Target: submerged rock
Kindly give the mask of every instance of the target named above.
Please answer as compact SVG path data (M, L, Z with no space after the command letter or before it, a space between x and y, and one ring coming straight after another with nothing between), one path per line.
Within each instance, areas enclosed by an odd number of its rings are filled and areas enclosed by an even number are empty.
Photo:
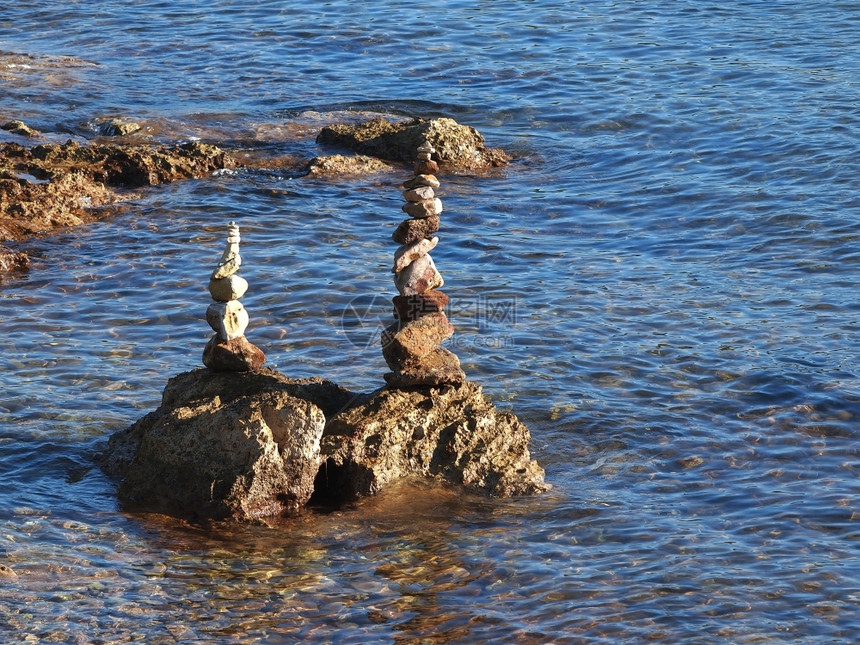
M0 583L4 582L14 582L18 577L17 575L11 568L4 564L0 564Z
M0 129L5 130L17 135L27 137L37 137L40 133L29 126L22 121L18 120L12 120L0 126Z
M480 386L467 382L455 386L384 389L372 394L356 394L321 379L294 380L265 367L257 372L214 372L203 368L172 377L164 390L160 407L111 437L100 461L105 472L119 479L118 496L129 508L162 512L186 517L246 520L294 513L308 504L336 505L380 492L389 483L415 474L499 496L535 494L547 490L542 469L528 454L529 430L512 413L499 411L483 396Z
M30 266L30 259L25 253L12 251L0 246L0 274L9 272L20 271L26 271Z
M426 142L435 147L434 160L425 173L416 168L416 174L435 174L433 167L436 162L460 169L476 170L507 165L508 157L502 150L487 148L482 135L474 127L462 125L449 118L426 120L417 118L410 121L398 123L379 118L359 124L335 124L324 127L316 138L318 143L343 147L365 155L402 162L413 162L415 157L415 150Z
M100 121L96 123L99 134L108 137L117 137L130 135L141 130L141 125L135 122L119 118L112 118L106 120Z

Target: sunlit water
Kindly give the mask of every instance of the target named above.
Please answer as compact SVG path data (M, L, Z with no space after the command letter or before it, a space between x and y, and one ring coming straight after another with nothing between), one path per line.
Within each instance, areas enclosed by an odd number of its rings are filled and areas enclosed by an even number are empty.
M0 119L19 118L59 138L92 136L99 117L118 115L141 120L153 141L200 137L242 154L307 157L319 153L313 135L319 125L352 112L454 117L517 157L509 169L492 176L440 174L445 212L435 257L452 301L455 349L470 377L531 427L533 455L546 467L551 494L503 502L408 484L336 514L304 516L269 528L204 529L161 517L124 514L115 501L114 486L91 462L107 437L155 407L168 376L197 367L208 336L206 281L220 255L229 219L241 224L250 339L267 351L269 364L294 377L322 376L359 391L377 388L386 369L374 334L390 320L392 231L400 220L402 169L365 178L323 180L295 177L276 164L152 189L105 221L27 243L33 270L0 283L3 327L0 389L0 558L19 578L0 587L0 634L14 642L520 642L852 642L860 630L860 540L858 500L860 197L860 9L852 3L443 2L430 4L181 2L28 3L0 8Z

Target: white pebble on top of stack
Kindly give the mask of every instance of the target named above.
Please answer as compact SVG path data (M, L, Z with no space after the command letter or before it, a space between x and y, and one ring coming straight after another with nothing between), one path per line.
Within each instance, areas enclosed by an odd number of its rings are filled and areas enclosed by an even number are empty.
M209 292L215 302L210 305L206 312L206 320L215 333L204 350L203 363L212 370L235 371L248 371L258 369L266 360L264 353L246 339L244 335L249 323L248 313L239 300L248 290L248 281L236 274L242 262L239 250L240 237L239 228L234 222L230 222L228 230L227 244L222 256L209 281Z

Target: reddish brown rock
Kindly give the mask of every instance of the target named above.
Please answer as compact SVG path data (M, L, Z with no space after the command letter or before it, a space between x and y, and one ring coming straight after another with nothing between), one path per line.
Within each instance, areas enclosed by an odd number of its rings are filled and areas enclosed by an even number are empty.
M400 295L406 296L423 293L443 286L445 281L437 269L433 260L429 254L425 254L410 264L400 272L395 275L395 285Z
M430 352L418 361L404 364L398 369L384 375L387 384L394 388L424 386L457 385L465 382L466 378L465 374L461 368L459 358L447 349L440 347Z
M392 239L401 245L410 244L421 239L429 236L439 230L440 220L439 216L431 216L423 219L411 219L405 220L400 224L392 235Z
M390 326L383 331L381 338L383 355L389 367L395 371L409 363L414 363L439 347L444 341L452 336L454 332L454 328L443 312L437 312L417 319L413 321L402 321Z
M257 347L251 343L243 336L229 340L221 340L216 332L203 350L203 363L210 369L216 371L235 371L240 372L259 370L266 361L266 355Z
M432 160L419 160L414 163L413 167L415 175L435 175L439 170L438 163Z
M422 293L408 296L394 296L393 301L396 315L399 320L406 322L416 320L421 317L438 312L442 312L447 305L449 300L448 296L444 292L437 290L433 290Z

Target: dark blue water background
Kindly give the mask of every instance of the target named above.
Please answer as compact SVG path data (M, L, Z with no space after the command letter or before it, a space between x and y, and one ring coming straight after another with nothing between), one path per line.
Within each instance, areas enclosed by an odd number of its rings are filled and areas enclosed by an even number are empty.
M18 571L18 581L0 587L0 633L18 642L413 642L851 642L860 630L859 432L860 424L860 222L860 7L856 3L760 2L348 2L36 2L0 7L0 119L19 118L58 139L95 137L97 119L118 115L141 121L144 141L202 140L272 161L270 165L151 189L105 221L25 244L34 264L30 274L3 278L0 395L0 561ZM489 176L440 174L445 214L435 257L452 300L453 344L469 376L531 427L534 452L555 489L541 498L498 501L407 485L334 515L307 515L283 526L212 532L159 517L124 514L92 458L107 437L155 407L168 376L197 367L208 335L206 281L222 250L228 220L241 224L250 339L265 349L272 365L294 377L321 376L365 392L380 385L385 367L374 336L390 319L392 231L401 218L400 172L350 179L300 179L277 163L278 157L318 155L313 136L322 124L372 114L454 117L517 158L509 168Z

